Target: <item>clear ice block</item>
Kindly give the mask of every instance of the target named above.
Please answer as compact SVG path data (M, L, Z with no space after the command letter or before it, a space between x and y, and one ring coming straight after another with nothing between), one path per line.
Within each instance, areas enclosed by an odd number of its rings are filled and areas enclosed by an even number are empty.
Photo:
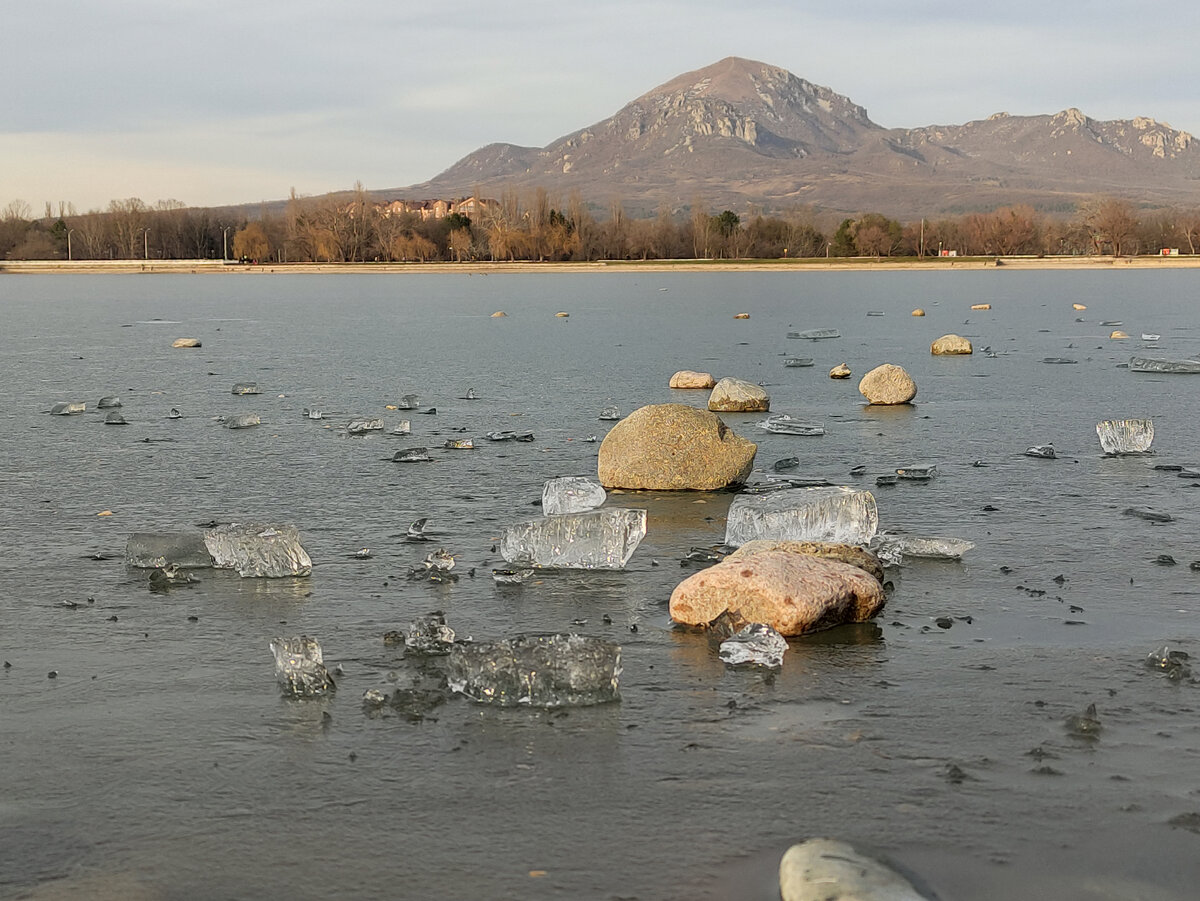
M455 631L446 624L444 613L435 612L411 622L405 634L405 645L408 652L428 656L443 656L450 653L455 641Z
M786 335L790 339L799 339L818 340L825 339L840 338L840 331L836 329L826 328L818 328L800 331L790 332Z
M543 517L515 524L504 531L500 545L500 551L505 561L540 567L586 569L620 569L624 566L646 534L646 511L642 509L622 508L604 508L590 512Z
M288 638L276 638L269 643L275 658L277 679L285 694L301 698L319 697L335 689L333 680L323 664L322 648L315 639L305 636Z
M199 532L137 532L131 534L127 540L125 560L128 565L140 568L161 568L172 564L181 568L204 568L213 566L213 560L207 548L203 534Z
M725 544L738 546L755 539L827 541L854 544L867 544L878 530L878 511L874 496L868 491L841 486L787 489L764 495L739 495L732 503L728 512Z
M870 543L870 548L885 564L896 565L904 564L905 558L916 558L936 560L959 560L968 551L975 547L974 543L962 539L942 537L924 537L882 534L876 536Z
M449 688L475 701L503 706L526 706L546 708L585 706L620 700L619 679L621 671L620 647L612 642L570 634L557 634L546 636L520 636L506 640L454 645L448 661L447 678Z
M1150 419L1103 420L1097 424L1096 429L1103 452L1109 455L1142 454L1149 452L1154 435L1153 423Z
M248 428L260 425L261 421L259 415L254 413L246 413L233 416L227 417L225 421L225 426L230 429L239 429Z
M76 402L60 402L53 405L49 412L55 415L71 415L85 412L86 408L86 403Z
M1130 358L1129 369L1133 372L1143 372L1173 374L1193 374L1200 373L1200 360L1186 359L1171 359L1139 356L1135 355Z
M258 577L273 578L311 575L312 561L300 543L298 531L294 526L285 524L273 525L254 523L234 523L217 527L204 532L204 542L217 568L233 568L243 577Z
M542 510L545 515L554 515L586 512L603 505L607 498L606 492L600 484L584 477L561 477L548 480L544 483L542 498Z
M735 634L721 643L719 653L721 660L730 665L756 665L771 668L778 668L782 666L784 653L788 650L787 640L775 629L765 623L751 623L742 628Z
M770 416L756 425L760 428L771 433L812 437L825 435L825 428L821 425L802 422L785 413Z
M350 422L347 426L347 432L351 435L357 435L364 434L370 431L376 431L383 430L384 424L383 419L358 419Z
M235 383L230 391L234 395L256 395L261 393L256 383Z

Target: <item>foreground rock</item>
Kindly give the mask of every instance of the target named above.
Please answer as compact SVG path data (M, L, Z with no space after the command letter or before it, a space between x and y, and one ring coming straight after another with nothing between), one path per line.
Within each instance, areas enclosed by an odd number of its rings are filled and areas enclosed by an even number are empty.
M716 385L716 381L710 373L687 370L681 370L672 375L669 382L669 387L673 389L711 389Z
M767 624L785 636L796 636L851 622L863 622L877 614L886 602L883 588L876 578L847 563L781 550L768 550L720 563L696 573L678 585L672 593L669 605L670 615L675 622L697 626L706 625L723 614L728 614L735 626L755 622Z
M847 843L829 839L813 839L790 847L780 862L780 894L782 901L926 901L925 897L900 875L872 859L862 855Z
M933 341L931 345L931 355L966 355L974 353L970 340L955 334L947 334Z
M713 413L680 404L642 406L610 430L599 448L598 477L603 487L648 490L717 490L733 484L743 484L751 471L758 446L738 436Z
M736 378L726 377L717 382L708 401L708 410L716 412L768 412L770 407L770 397L761 386Z
M782 551L834 560L851 565L868 573L881 582L884 578L883 563L875 553L856 545L832 542L759 539L747 542L726 557L726 561L742 559L764 551Z
M864 375L860 381L859 391L871 404L892 405L909 403L917 394L917 386L909 373L901 367L891 364L882 364Z

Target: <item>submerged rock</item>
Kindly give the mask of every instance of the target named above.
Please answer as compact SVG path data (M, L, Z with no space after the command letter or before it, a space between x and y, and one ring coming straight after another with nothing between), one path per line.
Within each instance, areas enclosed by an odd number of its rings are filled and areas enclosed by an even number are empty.
M925 897L900 875L876 861L861 854L847 843L830 839L812 839L788 849L780 862L780 896L783 901L926 901Z
M224 423L225 427L232 430L249 428L257 426L261 424L261 420L259 415L255 413L245 413L226 418Z
M866 373L860 381L859 391L871 404L892 405L909 403L917 394L917 386L909 373L902 367L891 364L883 364Z
M762 387L747 381L730 377L726 377L717 382L708 400L708 410L715 412L768 412L770 407L770 397Z
M600 445L598 461L598 478L603 487L645 490L715 490L744 482L752 470L757 445L736 435L713 413L680 404L642 406L611 430Z
M104 424L115 425L127 425L128 423L119 410L111 410L106 416L104 420Z

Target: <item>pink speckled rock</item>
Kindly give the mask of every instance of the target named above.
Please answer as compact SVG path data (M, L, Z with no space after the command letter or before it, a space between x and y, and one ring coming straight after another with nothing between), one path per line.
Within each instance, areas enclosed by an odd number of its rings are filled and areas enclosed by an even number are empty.
M796 636L850 622L863 622L876 615L887 601L878 579L860 569L838 561L780 550L768 550L737 559L727 560L696 573L678 585L671 595L669 609L672 619L679 623L698 626L708 624L727 611L735 621L767 623L785 636Z

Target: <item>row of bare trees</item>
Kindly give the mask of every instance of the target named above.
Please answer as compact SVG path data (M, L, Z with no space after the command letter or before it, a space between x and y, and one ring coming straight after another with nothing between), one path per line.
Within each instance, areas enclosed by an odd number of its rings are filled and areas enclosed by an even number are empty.
M292 195L280 214L262 210L254 217L186 206L174 199L147 204L137 198L112 201L107 208L78 215L66 208L34 219L28 205L16 200L0 211L0 259L229 259L284 262L449 261L541 261L623 259L929 256L948 250L961 255L1145 254L1175 247L1188 254L1200 253L1200 209L1141 211L1125 200L1099 197L1081 206L1072 217L1042 215L1029 206L1019 205L957 217L902 223L875 212L839 221L808 207L769 216L750 211L745 218L728 209L715 214L699 199L681 211L663 206L653 218L630 218L618 199L605 210L585 203L576 192L564 204L541 188L525 196L506 189L498 199L476 204L472 217L457 213L427 220L413 213L391 213L359 184L352 191L315 197Z

